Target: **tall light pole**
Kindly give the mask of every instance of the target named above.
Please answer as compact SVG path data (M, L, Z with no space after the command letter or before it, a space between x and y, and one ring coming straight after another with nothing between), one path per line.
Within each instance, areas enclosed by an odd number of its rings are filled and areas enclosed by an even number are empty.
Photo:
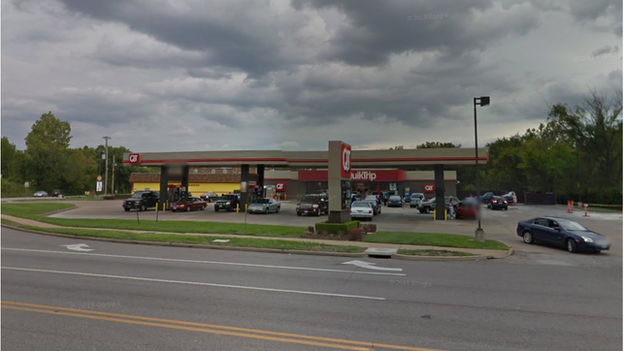
M477 209L478 227L475 231L475 242L485 242L485 235L483 230L481 227L481 211L480 186L480 182L478 152L478 143L477 120L477 105L482 106L488 106L490 103L490 96L473 97L474 117L475 139L475 151L476 181L477 195L478 205Z
M104 136L103 139L105 139L105 173L104 192L105 197L108 193L107 191L108 179L108 140L112 138L108 136Z

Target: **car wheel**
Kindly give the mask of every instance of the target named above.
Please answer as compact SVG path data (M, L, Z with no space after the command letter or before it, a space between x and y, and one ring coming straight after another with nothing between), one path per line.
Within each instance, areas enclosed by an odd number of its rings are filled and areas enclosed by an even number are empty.
M125 211L128 212L131 210L128 208L124 208Z
M424 214L424 210L420 210L418 211L422 214Z
M215 209L215 212L219 212L219 209L215 207L214 211Z
M297 211L297 216L302 216L302 213L298 212Z
M279 205L276 209L276 213L279 213L280 209L280 207Z
M577 246L576 242L572 239L570 237L567 241L566 245L567 249L570 253L576 253L578 249Z
M203 205L201 209L202 211L206 209L207 207L207 205Z
M599 249L597 249L593 251L597 254L601 253L601 250Z
M268 214L269 213L269 209L268 206L265 210L265 214Z
M534 243L534 240L531 233L529 231L525 231L523 234L523 240L526 244L530 244Z
M508 209L507 205L504 209L506 212Z
M176 212L176 209L172 209L172 212Z
M428 207L427 206L424 210L425 214L429 214L430 212L430 208Z

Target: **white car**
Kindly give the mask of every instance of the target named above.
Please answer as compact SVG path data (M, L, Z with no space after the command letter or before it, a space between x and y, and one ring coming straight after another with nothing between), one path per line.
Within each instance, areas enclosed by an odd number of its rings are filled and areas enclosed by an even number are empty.
M513 191L510 192L503 195L502 194L502 198L507 199L511 199L512 201L512 203L510 204L515 205L517 202L517 197L515 192Z
M372 221L374 215L374 211L371 202L365 201L356 201L351 204L350 213L351 219L362 219Z

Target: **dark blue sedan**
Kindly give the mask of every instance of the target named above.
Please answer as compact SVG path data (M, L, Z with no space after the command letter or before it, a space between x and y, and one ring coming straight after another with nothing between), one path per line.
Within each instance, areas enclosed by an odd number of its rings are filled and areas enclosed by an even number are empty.
M539 217L528 220L519 222L517 226L517 235L521 237L526 244L538 243L548 245L562 247L573 253L580 251L589 251L598 253L603 250L609 250L611 243L607 238L600 234L593 232L576 222L565 218L549 217Z

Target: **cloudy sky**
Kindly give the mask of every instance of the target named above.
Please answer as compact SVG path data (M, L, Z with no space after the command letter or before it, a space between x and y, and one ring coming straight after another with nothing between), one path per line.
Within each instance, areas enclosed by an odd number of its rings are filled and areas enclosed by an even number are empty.
M102 135L111 136L110 145L125 146L136 152L237 149L326 150L328 140L341 139L358 148L414 147L427 141L451 141L467 147L474 145L472 97L490 94L492 105L479 109L480 144L527 130L545 121L550 105L557 103L578 104L591 88L609 95L622 86L622 0L461 0L404 1L260 0L242 1L224 0L2 0L1 60L1 133L21 149L32 124L47 110L72 124L72 147L103 145Z

